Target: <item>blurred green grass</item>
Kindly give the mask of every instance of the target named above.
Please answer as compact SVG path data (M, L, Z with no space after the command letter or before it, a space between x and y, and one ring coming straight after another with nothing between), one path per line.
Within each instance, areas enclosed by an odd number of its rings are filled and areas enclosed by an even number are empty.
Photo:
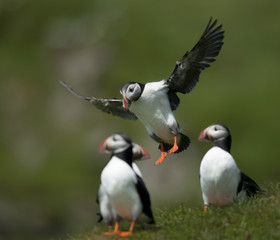
M266 194L262 195L255 199L249 199L237 202L227 207L222 208L213 206L205 213L202 206L198 208L194 207L191 208L182 203L178 203L176 207L172 208L154 208L156 225L135 224L133 235L127 239L141 240L162 239L168 240L179 239L207 239L220 240L227 239L231 240L239 239L243 239L247 240L252 239L279 239L280 235L279 194L279 184L268 184L265 189L267 190ZM95 239L102 240L108 239L108 236L102 236L102 233L108 231L106 224L96 224L90 231L68 237L69 240L82 240L86 239L91 240ZM121 232L129 228L128 222L121 222L120 227ZM117 236L111 236L110 239L121 239Z
M154 206L174 207L178 201L194 207L202 205L198 179L198 171L201 158L210 146L206 144L198 144L196 140L199 133L203 128L215 122L223 122L230 128L233 139L232 152L241 169L259 183L279 180L278 138L279 132L279 79L278 54L280 49L279 40L279 3L275 1L243 1L225 2L216 0L202 3L194 1L153 2L147 1L67 1L1 0L0 5L0 145L0 238L11 239L42 239L80 232L94 224L97 219L95 199L99 181L99 175L109 158L98 153L97 148L101 141L113 132L122 131L130 135L134 141L146 147L153 158L140 163ZM120 97L119 88L124 82L131 81L147 82L160 80L169 76L177 60L197 42L211 15L224 25L225 35L225 44L215 63L201 75L200 81L192 93L184 96L180 94L181 104L175 114L183 132L190 136L192 144L188 150L178 155L169 157L163 165L155 168L154 163L158 155L157 144L151 140L140 122L130 122L104 114L88 104L72 96L59 84L58 80L65 81L82 94L100 97Z

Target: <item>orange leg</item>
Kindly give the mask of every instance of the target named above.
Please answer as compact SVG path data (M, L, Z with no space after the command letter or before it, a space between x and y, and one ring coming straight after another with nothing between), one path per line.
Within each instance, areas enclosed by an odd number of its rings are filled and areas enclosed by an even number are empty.
M208 206L206 204L204 207L204 212L207 212L208 208Z
M163 162L163 161L167 155L166 151L165 153L164 150L163 143L160 143L161 149L161 154L159 158L155 164L156 165L157 165Z
M133 230L135 225L135 221L132 221L130 226L129 231L120 232L119 235L121 237L126 237L132 235Z
M175 136L174 139L174 144L172 148L167 152L169 153L173 153L177 151L178 149L177 140L177 136Z
M102 234L105 236L114 235L115 234L119 234L119 221L116 221L115 226L115 228L113 232L106 232Z

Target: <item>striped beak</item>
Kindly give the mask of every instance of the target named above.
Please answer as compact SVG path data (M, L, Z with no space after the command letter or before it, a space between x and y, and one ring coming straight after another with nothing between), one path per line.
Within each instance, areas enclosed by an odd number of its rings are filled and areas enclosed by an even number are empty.
M128 110L131 104L131 100L127 98L126 97L124 93L123 96L123 107L127 110Z
M111 148L112 147L108 144L107 143L108 138L107 138L99 145L99 149L98 147L99 152L104 153L108 153L111 151L109 151Z
M211 140L211 135L208 134L207 131L208 133L208 128L207 128L203 130L200 134L198 138L198 142L199 141L203 142Z

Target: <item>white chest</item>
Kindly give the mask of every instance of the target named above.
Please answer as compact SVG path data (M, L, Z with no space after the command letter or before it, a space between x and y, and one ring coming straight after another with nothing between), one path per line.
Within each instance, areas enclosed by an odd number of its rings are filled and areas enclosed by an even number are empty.
M231 202L236 195L237 188L240 180L240 171L233 158L229 153L217 147L213 147L206 153L202 160L200 168L200 180L203 197L205 204L227 205Z
M103 170L101 174L101 182L104 187L103 189L108 193L114 195L116 191L116 193L120 192L125 191L125 187L129 187L134 185L135 184L137 180L135 175L132 169L127 163L122 160L118 159L117 157L113 157L107 165Z
M121 160L115 157L113 157L107 165L102 172L101 177L101 183L103 190L107 195L113 210L117 215L124 219L132 220L133 219L135 220L142 211L142 207L140 199L137 191L135 185L137 181L137 177L132 169L128 164Z
M170 106L169 100L167 94L167 90L162 84L162 82L155 82L146 84L145 88L140 98L136 101L131 104L130 111L134 113L145 126L150 135L154 133L159 137L164 140L172 142L174 137L174 135L170 132L170 128L176 128L178 131L179 129L178 125Z

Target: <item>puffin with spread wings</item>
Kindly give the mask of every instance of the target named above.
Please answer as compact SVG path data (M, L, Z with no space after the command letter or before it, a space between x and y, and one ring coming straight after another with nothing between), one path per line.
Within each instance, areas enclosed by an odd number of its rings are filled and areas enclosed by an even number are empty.
M80 98L87 100L96 107L104 112L130 120L135 120L139 119L143 124L151 137L160 144L161 155L155 164L158 165L164 160L168 153L178 153L186 149L190 143L189 137L181 133L179 125L173 113L179 105L180 101L177 92L185 94L191 92L198 82L201 71L210 66L210 63L214 62L216 57L219 53L223 45L224 33L222 30L222 25L216 26L218 20L212 21L212 17L201 37L191 51L187 51L181 60L177 61L174 70L168 78L155 82L150 82L145 84L137 82L129 82L124 84L120 89L123 99L86 97L79 94L72 89L65 83L61 81L60 82L69 92Z

